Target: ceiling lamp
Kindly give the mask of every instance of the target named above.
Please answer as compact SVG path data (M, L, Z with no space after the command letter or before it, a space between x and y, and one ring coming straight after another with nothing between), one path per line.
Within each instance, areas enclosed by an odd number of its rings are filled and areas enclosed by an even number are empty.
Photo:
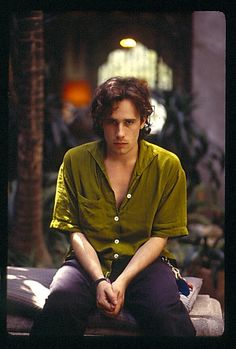
M120 45L125 48L132 48L136 46L136 41L134 39L130 38L125 38L120 41Z

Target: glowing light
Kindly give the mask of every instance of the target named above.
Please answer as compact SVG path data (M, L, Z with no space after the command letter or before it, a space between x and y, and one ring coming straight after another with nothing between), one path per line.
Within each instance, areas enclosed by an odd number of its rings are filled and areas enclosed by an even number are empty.
M76 81L67 81L63 87L63 100L67 102L69 102L78 107L87 106L90 102L92 97L91 93L91 89L89 84L87 81L83 80L80 80Z
M136 41L134 39L130 38L124 38L126 39L122 39L120 42L120 45L125 48L132 48L136 46Z

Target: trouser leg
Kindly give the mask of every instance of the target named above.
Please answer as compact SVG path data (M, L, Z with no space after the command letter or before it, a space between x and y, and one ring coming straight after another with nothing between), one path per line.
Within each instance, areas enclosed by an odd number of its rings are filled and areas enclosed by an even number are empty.
M135 317L140 325L140 327L145 334L155 336L195 336L196 332L186 309L180 300L179 293L174 274L169 266L159 258L140 273L135 278L130 284L126 293L126 301L125 305Z
M31 331L31 337L36 336L59 337L76 336L80 336L84 333L89 313L96 307L96 303L95 288L91 279L88 275L82 268L77 261L73 260L71 263L74 265L63 265L57 272L50 287L50 294L41 313L35 321Z

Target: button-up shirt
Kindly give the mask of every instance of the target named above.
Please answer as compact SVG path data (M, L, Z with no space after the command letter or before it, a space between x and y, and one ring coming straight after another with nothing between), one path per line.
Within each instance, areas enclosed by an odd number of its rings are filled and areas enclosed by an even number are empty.
M109 182L104 163L105 145L103 141L97 141L81 145L70 149L65 155L58 176L53 216L50 227L66 232L82 232L96 251L100 260L104 275L108 275L111 271L113 261L133 256L138 249L142 245L151 237L175 237L188 234L186 226L187 207L186 202L186 180L184 171L178 158L174 153L141 139L139 143L139 152L127 193L119 208L117 207L114 193ZM161 255L171 258L175 257L165 248Z

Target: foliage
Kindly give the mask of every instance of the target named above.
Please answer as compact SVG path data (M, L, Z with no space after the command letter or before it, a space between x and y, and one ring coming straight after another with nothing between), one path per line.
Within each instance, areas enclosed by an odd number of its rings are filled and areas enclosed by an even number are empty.
M167 119L161 132L154 137L154 142L175 153L179 156L186 173L188 186L188 224L189 236L176 240L177 239L170 240L169 247L175 255L183 274L186 275L194 275L197 269L203 267L210 269L212 273L213 283L216 286L217 275L218 271L224 269L224 212L222 208L218 203L217 194L221 184L220 177L224 168L224 152L220 147L210 141L205 131L200 128L192 116L192 111L195 106L193 97L186 93L181 93L174 91L163 93L157 91L153 93L155 98L166 107ZM207 170L208 178L208 184L205 177L203 181L200 169L201 166Z
M177 154L181 160L183 167L186 171L188 186L188 193L191 194L195 186L202 182L201 174L199 168L199 163L207 169L209 176L209 181L217 190L220 186L220 171L222 172L224 168L224 152L216 145L209 141L208 137L205 131L201 129L192 116L192 111L195 106L194 103L194 98L189 94L184 92L180 93L176 91L167 92L153 91L153 97L160 101L165 106L167 114L167 118L165 123L161 132L152 137L152 141Z
M94 140L95 137L92 131L92 120L87 116L88 108L78 108L69 103L62 104L58 98L55 95L51 94L46 98L45 107L44 150L44 170L48 172L58 171L64 155L67 150L80 144Z
M198 270L202 268L206 268L211 270L213 285L216 289L218 271L223 270L224 268L224 247L225 243L224 238L224 210L213 201L214 196L209 188L201 184L195 188L189 199L188 214L188 225L189 235L176 240L175 239L171 240L169 246L174 253L178 261L180 269L182 270L183 275L197 275Z
M8 265L12 266L23 267L35 267L34 261L35 259L33 254L27 255L19 253L19 251L13 251L10 247L8 250Z
M69 125L64 122L62 115L62 106L60 101L53 95L49 95L46 99L45 104L44 144L44 171L57 171L62 160L62 158L66 150L77 145L78 144L78 140L70 129Z

